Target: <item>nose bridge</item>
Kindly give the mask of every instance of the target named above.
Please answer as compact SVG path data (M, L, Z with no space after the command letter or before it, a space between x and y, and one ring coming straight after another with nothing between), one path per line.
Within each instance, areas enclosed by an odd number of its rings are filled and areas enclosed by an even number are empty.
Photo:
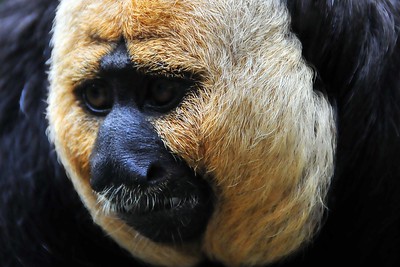
M116 143L127 145L130 141L135 141L134 144L139 146L141 145L134 140L139 139L143 140L145 144L152 145L158 145L159 139L157 134L154 128L141 112L131 105L121 105L117 103L107 116L102 124L97 138L100 140L103 138L117 141Z

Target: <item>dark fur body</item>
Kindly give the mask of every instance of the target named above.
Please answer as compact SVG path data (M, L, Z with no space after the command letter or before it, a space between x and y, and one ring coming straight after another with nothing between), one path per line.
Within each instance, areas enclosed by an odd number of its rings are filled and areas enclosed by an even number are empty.
M337 111L338 142L334 181L329 195L328 218L319 236L303 260L312 266L317 265L325 260L334 266L346 264L350 266L363 266L369 264L377 266L397 266L400 262L400 104L400 1L394 0L381 1L368 0L364 1L288 1L293 15L293 27L304 45L304 57L316 67L321 83L316 85L327 92Z
M304 45L304 56L315 68L319 75L315 85L316 89L327 93L337 112L338 142L335 175L329 198L327 218L321 231L313 243L302 251L277 265L282 266L333 266L346 264L356 266L362 266L368 263L380 266L396 266L400 264L400 65L400 1L343 1L288 1L288 6L293 18L293 29ZM50 0L12 0L1 4L0 11L0 213L0 266L142 266L103 233L92 221L58 162L45 134L47 125L45 114L47 92L46 61L49 57L49 33L58 1Z

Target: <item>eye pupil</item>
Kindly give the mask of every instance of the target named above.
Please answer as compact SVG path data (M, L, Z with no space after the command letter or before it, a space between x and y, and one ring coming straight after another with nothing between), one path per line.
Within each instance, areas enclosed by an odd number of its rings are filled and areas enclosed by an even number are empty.
M97 83L91 83L83 88L83 98L87 107L93 112L100 115L108 113L111 108L113 104L113 96L110 87L105 84Z
M147 88L143 105L143 109L151 113L162 114L167 113L172 110L179 106L179 105L187 94L194 86L194 81L188 79L175 77L152 77L152 78L147 85L146 89Z
M174 100L174 99L176 95L175 90L176 90L178 86L175 82L166 80L159 80L161 81L156 81L151 87L151 97L155 105L156 105L160 106L165 105Z

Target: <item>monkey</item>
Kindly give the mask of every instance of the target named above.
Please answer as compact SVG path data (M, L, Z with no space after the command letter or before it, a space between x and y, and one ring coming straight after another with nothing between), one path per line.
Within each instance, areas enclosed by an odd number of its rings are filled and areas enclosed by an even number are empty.
M369 263L392 267L399 263L399 169L396 159L400 157L398 93L400 2L394 0L346 2L332 1L261 0L191 1L174 0L68 1L39 0L35 1L18 0L1 3L0 80L1 135L0 230L5 241L0 241L1 264L5 266L223 266L335 266L344 262L357 266Z

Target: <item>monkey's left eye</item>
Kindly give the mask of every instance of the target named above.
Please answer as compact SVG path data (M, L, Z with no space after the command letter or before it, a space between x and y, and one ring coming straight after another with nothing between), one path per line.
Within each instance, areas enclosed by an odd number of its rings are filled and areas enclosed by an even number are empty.
M166 112L174 108L179 104L186 93L191 88L193 84L187 80L181 79L155 78L148 83L147 93L144 105L144 108L152 110L159 112Z
M100 81L93 81L86 84L81 88L81 93L82 99L85 105L90 111L96 115L101 116L108 114L111 109L113 105L114 100L113 91L111 87L107 83Z

